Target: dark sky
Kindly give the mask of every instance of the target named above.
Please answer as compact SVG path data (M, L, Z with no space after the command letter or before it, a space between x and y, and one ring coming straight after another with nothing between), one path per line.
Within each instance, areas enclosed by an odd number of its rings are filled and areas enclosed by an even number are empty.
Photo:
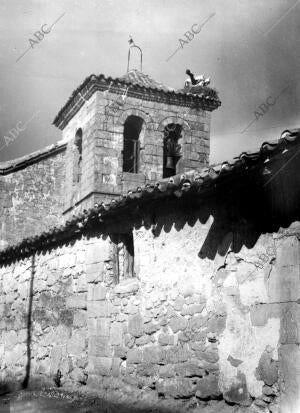
M1 71L0 94L0 161L12 159L54 143L61 138L61 132L51 124L53 119L76 87L91 73L120 76L126 73L129 33L143 49L144 72L167 85L176 88L182 88L186 77L184 70L188 68L197 74L203 73L211 78L211 86L218 90L223 105L212 114L211 143L211 162L218 162L229 159L247 149L255 149L264 141L278 138L284 129L300 126L298 119L299 109L300 76L299 72L300 0L114 0L0 0L0 55ZM179 41L193 24L201 24L212 13L216 13L202 28L200 32L168 61L168 57L179 47ZM17 62L18 58L30 47L29 39L46 23L45 30L61 17L49 33ZM6 147L4 138L12 128L23 125L29 120L26 128ZM263 116L259 106L267 102L272 103ZM245 132L241 133L255 118L257 118Z

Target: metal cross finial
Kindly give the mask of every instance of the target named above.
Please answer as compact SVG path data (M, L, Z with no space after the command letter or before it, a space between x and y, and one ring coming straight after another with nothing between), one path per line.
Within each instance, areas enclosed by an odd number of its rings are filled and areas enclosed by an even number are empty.
M140 53L140 70L142 73L142 51L140 47L135 44L133 39L131 35L129 35L129 39L128 42L130 46L129 45L128 56L127 72L129 72L130 57L131 53L131 49L134 48L138 49Z

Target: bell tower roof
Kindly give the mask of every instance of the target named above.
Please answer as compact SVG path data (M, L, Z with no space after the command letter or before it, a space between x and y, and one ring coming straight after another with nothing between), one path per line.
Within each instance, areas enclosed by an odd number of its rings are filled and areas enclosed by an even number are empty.
M136 69L131 69L133 70L128 71L125 75L119 78L119 80L128 84L135 85L148 88L157 89L166 92L174 91L174 89L170 87L166 86L160 82L159 82L152 78L148 75Z
M90 97L97 91L103 92L108 91L112 93L120 94L124 94L124 88L129 87L127 91L127 95L140 99L144 99L172 105L180 106L197 107L205 110L212 111L218 108L221 104L216 91L208 87L203 88L203 93L194 94L189 90L176 90L166 86L159 82L153 79L148 75L136 69L129 71L124 75L118 78L107 77L103 74L97 75L93 74L86 78L83 82L73 93L54 119L53 124L63 130L70 120L81 108Z

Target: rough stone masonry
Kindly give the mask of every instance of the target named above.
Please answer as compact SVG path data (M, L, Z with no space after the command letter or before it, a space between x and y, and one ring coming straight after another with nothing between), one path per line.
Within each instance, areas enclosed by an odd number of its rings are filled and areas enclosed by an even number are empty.
M63 386L86 386L111 399L136 397L148 402L174 403L183 410L193 407L208 408L213 403L214 408L221 407L226 400L228 411L236 411L236 405L248 412L278 412L280 381L284 390L281 394L281 404L291 410L298 382L290 381L291 376L299 380L299 327L298 300L299 292L299 239L287 231L279 236L263 235L252 250L243 249L238 255L230 252L224 257L217 257L215 261L198 259L198 251L212 222L208 222L205 226L197 224L192 228L188 226L178 232L174 229L155 238L151 232L141 228L135 235L135 277L122 280L116 285L114 279L113 244L109 239L97 238L83 239L75 243L1 267L1 378L2 382L23 380L28 360L28 344L31 350L30 365L31 380L53 385L55 374L61 370ZM28 343L28 316L32 319L30 339ZM27 313L32 299L31 314Z

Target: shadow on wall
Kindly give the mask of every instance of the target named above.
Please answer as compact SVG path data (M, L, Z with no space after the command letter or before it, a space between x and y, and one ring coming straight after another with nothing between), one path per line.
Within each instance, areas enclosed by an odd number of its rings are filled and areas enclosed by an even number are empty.
M30 377L31 363L31 335L32 317L32 313L33 291L34 280L35 270L35 255L33 255L31 259L31 276L30 281L29 296L28 298L29 302L28 306L27 323L27 338L26 342L27 356L26 370L25 377L22 384L22 388L25 389L28 387Z
M34 291L33 293L35 270L35 254L31 258L31 272L29 292L28 301L27 324L26 328L27 330L26 347L26 354L27 358L25 370L25 376L22 382L16 381L6 381L0 382L0 400L6 395L19 390L24 389L28 389L29 385L31 366L31 359L32 323L32 311L33 297ZM2 412L1 408L0 411ZM1 407L1 402L0 406Z
M253 248L261 234L278 232L279 228L287 228L291 223L300 220L300 177L297 171L297 160L286 164L283 169L281 160L272 163L272 168L275 172L269 180L261 169L257 169L252 173L237 174L230 180L218 181L215 187L200 197L197 194L197 188L192 187L184 194L177 198L172 194L168 197L142 200L139 205L134 208L130 205L116 216L107 218L103 233L110 236L114 242L114 234L121 234L134 228L139 229L142 225L147 229L151 229L154 236L158 237L162 231L169 233L173 226L179 232L186 224L193 227L198 220L204 225L211 215L214 219L205 240L199 251L199 258L208 258L213 260L217 253L223 257L230 248L234 253L238 253L244 245L249 249Z

